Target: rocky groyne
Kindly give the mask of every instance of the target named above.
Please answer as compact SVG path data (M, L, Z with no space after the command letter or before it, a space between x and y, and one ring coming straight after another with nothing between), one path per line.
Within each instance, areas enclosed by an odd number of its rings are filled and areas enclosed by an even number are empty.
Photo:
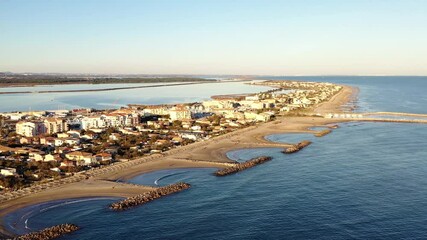
M139 206L159 198L175 193L182 191L191 187L191 185L187 183L181 182L162 187L160 187L154 190L148 192L124 199L118 202L111 204L109 208L113 210L121 211L122 210L126 210L133 207Z
M311 144L311 141L305 140L297 144L295 144L292 146L287 148L283 151L282 152L286 154L289 154L297 152Z
M332 132L332 130L328 129L326 129L315 133L314 136L318 137L322 137Z
M30 233L16 237L15 240L46 240L58 238L64 235L75 231L79 229L80 228L76 225L72 224L62 224L47 228L46 228L37 232Z
M224 176L236 173L255 166L263 163L272 159L271 157L265 156L260 156L262 157L255 158L247 161L243 163L239 163L234 166L233 166L219 170L214 173L214 175L219 176Z

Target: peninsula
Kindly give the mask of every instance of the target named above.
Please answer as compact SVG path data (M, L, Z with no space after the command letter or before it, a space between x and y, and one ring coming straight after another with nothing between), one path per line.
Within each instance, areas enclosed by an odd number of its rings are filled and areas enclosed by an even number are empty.
M352 89L331 84L311 83L313 89L309 91L307 83L287 82L289 86L293 85L297 91L281 93L282 87L276 87L269 91L253 95L233 97L226 99L208 101L201 104L170 106L166 105L156 106L148 106L130 105L132 108L106 112L78 112L82 117L72 117L65 121L58 116L51 116L45 119L42 114L33 121L18 121L14 131L24 137L18 138L22 147L2 146L2 152L25 151L25 145L37 146L37 144L53 146L55 150L66 151L57 155L42 153L41 149L27 148L27 153L31 162L44 162L49 159L66 156L58 168L69 176L53 175L56 180L35 182L29 186L12 191L6 191L0 203L0 218L24 206L55 200L71 198L111 196L118 197L130 197L147 192L153 191L153 187L128 184L122 182L142 173L164 169L212 167L221 169L236 166L235 162L227 158L226 154L229 150L244 148L271 147L283 148L292 146L292 143L286 144L269 142L263 138L268 134L290 131L306 131L307 127L319 124L326 124L331 121L317 117L292 117L293 113L304 112L322 102L329 101L316 109L323 110L336 110L351 97ZM158 137L154 138L153 146L147 151L132 151L132 146L116 153L96 152L95 146L91 146L93 153L73 150L71 139L85 135L90 138L99 140L115 141L121 146L120 138L139 135L159 134L166 129L170 140ZM46 124L45 133L25 130L28 124ZM65 129L71 123L79 123L81 131ZM126 123L138 127L139 120L145 121L140 128L132 129L126 128ZM6 114L2 116L9 119L17 117L17 113ZM124 118L116 125L107 125L114 123L107 118L116 119ZM64 132L68 136L56 147L54 142L59 142ZM166 120L162 115L169 117L172 125L165 125ZM134 115L133 111L143 112L142 118ZM1 228L3 234L12 235L6 228ZM107 134L97 133L102 128L107 129ZM68 138L68 150L62 146ZM235 109L230 109L234 102L238 102ZM199 120L190 120L194 116L199 116ZM178 141L171 145L173 138ZM57 124L53 128L49 123ZM154 120L152 116L160 116ZM203 114L209 111L213 114ZM138 129L142 132L136 135ZM52 136L45 137L46 133ZM11 170L12 175L17 174ZM108 130L112 128L120 130ZM169 133L179 133L174 135Z
M54 159L61 162L60 171L65 172L65 178L58 174L55 180L35 182L23 188L5 190L0 201L0 218L22 207L49 201L70 198L111 196L116 197L131 197L150 192L156 189L152 187L125 183L126 180L143 173L164 169L212 167L222 169L233 167L238 163L227 158L226 153L232 150L263 147L282 148L292 148L296 143L277 143L266 140L265 136L279 133L294 132L321 133L308 128L315 126L330 126L337 123L352 121L365 121L369 119L348 113L348 103L354 99L357 90L348 86L338 86L333 84L287 81L269 81L261 83L275 87L270 91L242 97L208 101L189 105L136 106L128 109L122 109L107 113L95 111L74 119L73 123L79 122L80 134L85 134L96 140L95 135L99 134L99 141L91 141L91 152L71 149L67 150L61 145L56 148L69 152L60 155L51 154ZM64 132L70 137L76 130L67 131L63 129L49 130L54 137L43 137L44 133L30 132L17 127L15 131L26 141L46 141L41 145L49 143L54 146ZM104 152L97 153L96 142L104 147L106 142L121 145L120 138L132 140L129 147L113 154ZM2 152L27 151L27 158L34 149L17 148L12 146L3 147ZM51 120L43 121L44 116L40 116L26 124L32 123L47 124L48 128ZM31 161L45 161L47 155L39 152ZM10 227L6 227L3 223L0 229L4 235L11 236ZM133 118L132 111L150 114ZM279 91L290 88L298 90L284 94ZM132 136L147 136L141 146L141 140ZM8 171L15 175L12 169L3 168L2 173ZM99 133L95 130L104 128L108 131L106 135L104 130ZM3 114L4 117L13 117L13 114ZM192 120L193 116L199 116L200 120ZM124 119L114 122L107 119L120 119ZM58 124L64 124L61 119ZM126 123L134 127L129 128ZM66 158L61 160L57 156ZM145 123L136 122L141 120Z

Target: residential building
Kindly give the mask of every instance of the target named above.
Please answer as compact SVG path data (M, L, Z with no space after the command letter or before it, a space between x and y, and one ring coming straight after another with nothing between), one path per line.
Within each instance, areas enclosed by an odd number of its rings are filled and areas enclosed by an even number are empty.
M16 133L20 135L28 137L32 137L44 134L46 133L46 128L44 123L40 121L21 121L16 124Z
M173 108L169 111L170 118L172 121L179 120L190 120L191 118L191 113L188 109L183 106L177 106Z
M76 151L74 152L72 152L65 154L65 157L69 160L75 161L76 162L76 166L83 166L83 165L87 166L97 162L96 161L96 160L91 153Z
M0 174L4 176L13 176L17 174L16 171L16 169L14 168L5 168L0 170Z
M162 105L151 105L153 106L148 106L143 109L143 113L145 113L153 115L165 115L169 114L169 107Z
M100 153L96 155L95 154L95 158L97 162L110 161L114 160L112 159L112 155L108 153Z
M63 132L68 131L68 126L65 120L64 119L56 118L47 118L43 120L45 121L44 122L47 134L51 134Z

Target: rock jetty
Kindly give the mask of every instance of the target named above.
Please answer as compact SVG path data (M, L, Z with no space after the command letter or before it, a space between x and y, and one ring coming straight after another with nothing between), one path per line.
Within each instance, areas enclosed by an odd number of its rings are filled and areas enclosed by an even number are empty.
M297 152L311 144L311 141L305 140L297 144L295 144L292 146L287 148L283 151L282 152L286 154L289 154Z
M320 131L314 134L316 137L322 137L332 132L333 131L329 129L325 129L325 130Z
M48 240L58 238L64 235L75 231L79 229L80 228L76 225L72 224L62 224L47 228L46 228L37 232L30 233L16 237L15 240Z
M154 190L150 191L146 193L135 195L137 196L130 197L115 203L111 204L109 208L113 210L121 211L122 210L126 210L149 202L162 197L165 196L182 191L191 187L191 185L187 183L181 182L173 184L164 187L160 187Z
M239 163L234 166L233 166L219 170L214 173L214 175L219 176L224 176L236 173L255 166L263 163L272 159L271 157L265 156L260 156L262 157L255 158L247 161L243 163Z

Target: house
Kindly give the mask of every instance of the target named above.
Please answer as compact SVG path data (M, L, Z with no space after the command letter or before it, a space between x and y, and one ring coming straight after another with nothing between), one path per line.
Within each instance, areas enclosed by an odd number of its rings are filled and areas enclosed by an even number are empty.
M79 151L76 151L74 152L67 153L66 152L65 157L69 160L75 161L77 166L85 165L86 166L96 163L96 160L91 153L88 153Z
M111 154L107 153L100 153L96 155L95 154L95 158L97 162L112 161L113 159Z
M55 155L49 154L45 155L45 156L43 161L46 162L54 161L58 162L62 160L59 154L53 154Z
M76 163L76 161L69 160L65 160L60 163L60 167L73 167L77 166Z
M164 145L169 143L169 141L168 140L160 139L156 141L155 144L156 145Z
M171 141L176 144L184 142L183 141L183 139L182 138L177 136L178 137L173 137Z
M225 118L230 119L230 118L233 119L237 119L241 120L245 119L244 113L242 112L238 112L232 111L234 112L229 112L224 115Z
M65 139L55 138L54 141L54 146L61 146L65 143L64 140Z
M231 121L230 123L229 121L229 126L232 127L240 127L240 124L239 124L235 122Z
M35 161L43 161L44 157L45 156L41 154L36 152L30 152L29 155L29 159Z
M57 133L57 137L60 138L66 138L70 137L68 133Z
M79 120L81 130L82 129L101 128L105 128L107 125L106 126L105 116L89 116L87 117L83 117L83 118Z
M192 126L191 129L191 130L196 131L200 131L201 130L201 126L199 125L194 125L196 126Z
M48 145L53 146L55 145L55 138L53 137L41 137L40 140L40 144L44 145Z
M72 151L70 150L73 150L68 147L59 147L55 149L55 153L65 153L63 154L68 153Z
M38 138L30 137L21 137L19 141L20 141L20 144L39 144L39 142Z
M116 133L112 133L109 137L109 140L114 141L116 141L120 139L120 134Z
M15 148L14 151L16 154L23 154L38 153L43 155L46 153L42 151L40 151L40 150L28 147L25 147L21 148Z
M198 132L182 131L181 130L178 134L181 138L186 139L188 139L196 141L199 139L203 138L205 135L204 133Z
M5 168L0 170L0 174L4 176L13 176L17 175L16 170L15 168Z
M108 115L107 114L107 119L108 121L108 116L119 120L118 124L116 125L108 125L113 127L124 126L134 126L138 124L139 124L140 121L139 114L132 109L127 108L123 108L114 111Z
M245 119L249 120L260 121L264 122L269 121L274 114L270 113L260 113L260 114L253 112L245 112Z
M91 140L96 138L96 134L90 133L88 133L80 137L83 139L87 140Z
M80 139L76 138L67 138L63 140L65 141L64 142L69 145L71 145L71 146L80 144Z

